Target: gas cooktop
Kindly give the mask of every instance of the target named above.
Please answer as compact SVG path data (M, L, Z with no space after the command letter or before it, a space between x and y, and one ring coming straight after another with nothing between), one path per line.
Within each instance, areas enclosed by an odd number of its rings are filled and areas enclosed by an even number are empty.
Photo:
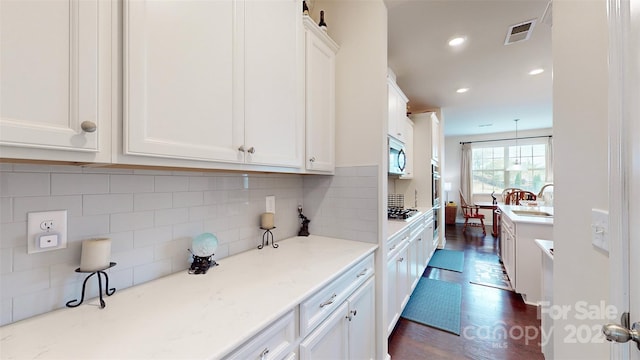
M388 219L395 220L405 220L415 215L419 212L417 209L408 209L396 207L392 207L388 208Z

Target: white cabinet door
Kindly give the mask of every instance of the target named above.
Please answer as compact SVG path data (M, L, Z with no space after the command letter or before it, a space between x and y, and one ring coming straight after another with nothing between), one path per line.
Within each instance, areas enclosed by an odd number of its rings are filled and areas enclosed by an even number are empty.
M409 251L409 244L407 243L399 252L396 260L397 272L397 280L396 305L398 314L401 314L409 299L411 292L410 266Z
M408 278L409 286L408 293L410 294L416 286L419 279L418 270L419 246L418 236L410 240L407 252L409 270L408 271Z
M300 360L310 360L315 359L319 360L330 359L348 359L348 343L349 339L348 328L348 320L346 316L348 309L348 302L343 302L333 313L308 336L300 343Z
M439 161L440 149L441 140L440 131L441 133L439 120L435 114L436 113L431 113L432 127L432 132L431 130L432 138L432 159L437 162Z
M176 158L238 162L243 160L243 153L237 150L244 142L244 123L238 107L241 106L242 63L241 52L233 40L242 36L240 19L236 16L236 3L232 0L204 1L183 1L173 0L161 1L125 0L123 5L124 11L124 60L123 100L124 140L124 153Z
M389 103L388 116L388 135L393 137L404 143L406 140L405 128L406 108L407 101L405 96L393 81L389 80L388 83L388 99Z
M375 302L374 291L375 277L372 277L364 284L348 299L349 307L349 312L347 316L349 331L349 359L359 360L364 359L375 359Z
M247 163L298 167L302 165L303 154L304 124L304 44L302 24L302 6L300 0L251 0L246 2L244 25L244 106L245 136L244 145L247 150Z
M337 46L310 18L304 17L305 28L306 68L306 87L305 98L306 110L305 116L306 120L306 150L305 165L308 171L322 171L333 172L335 168L335 61Z
M0 144L8 146L3 152L4 158L13 156L12 149L30 148L35 149L72 150L56 160L85 160L104 161L96 154L109 144L110 120L110 68L111 46L110 39L111 3L94 0L25 1L3 1L0 13L0 32L2 40L0 44ZM41 159L56 159L45 152Z
M389 80L388 85L388 135L390 136L397 137L396 128L397 121L396 117L397 111L397 107L398 105L396 92L393 84Z
M397 255L390 258L387 263L387 278L388 282L386 301L386 318L385 323L387 327L387 336L389 336L393 330L396 323L399 317L396 295L397 291L397 264Z
M300 167L302 163L304 61L300 3L294 0L260 1L223 0L213 1L162 1L126 0L124 4L124 141L125 153L169 158Z

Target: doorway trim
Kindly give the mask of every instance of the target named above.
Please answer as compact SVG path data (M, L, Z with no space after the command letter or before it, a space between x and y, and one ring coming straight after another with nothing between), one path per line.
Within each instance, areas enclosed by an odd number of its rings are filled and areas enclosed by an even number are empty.
M608 51L609 69L608 103L609 151L609 260L610 284L610 303L618 309L619 315L629 310L629 202L629 192L628 181L630 177L631 123L628 112L630 97L627 83L624 76L629 57L625 44L628 40L630 7L629 0L607 0L607 13L609 33L609 47ZM610 359L615 360L629 359L629 346L621 346L611 345Z

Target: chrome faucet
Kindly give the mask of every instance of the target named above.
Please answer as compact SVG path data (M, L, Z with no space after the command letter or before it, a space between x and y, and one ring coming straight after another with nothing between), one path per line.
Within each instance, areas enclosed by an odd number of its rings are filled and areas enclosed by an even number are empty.
M546 188L552 186L554 186L554 184L552 183L548 184L547 184L543 186L537 195L538 198L542 198L543 197L543 193Z

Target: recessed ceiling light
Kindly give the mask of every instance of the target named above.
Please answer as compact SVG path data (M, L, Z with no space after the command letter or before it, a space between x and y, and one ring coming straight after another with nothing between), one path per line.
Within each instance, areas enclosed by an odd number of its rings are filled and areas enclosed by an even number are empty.
M465 93L469 91L469 88L460 88L455 91L458 93Z
M529 75L536 75L540 74L544 72L544 69L540 68L536 68L538 69L534 69L529 72Z
M458 46L464 43L466 39L463 37L457 37L452 39L448 42L449 46L453 47Z

